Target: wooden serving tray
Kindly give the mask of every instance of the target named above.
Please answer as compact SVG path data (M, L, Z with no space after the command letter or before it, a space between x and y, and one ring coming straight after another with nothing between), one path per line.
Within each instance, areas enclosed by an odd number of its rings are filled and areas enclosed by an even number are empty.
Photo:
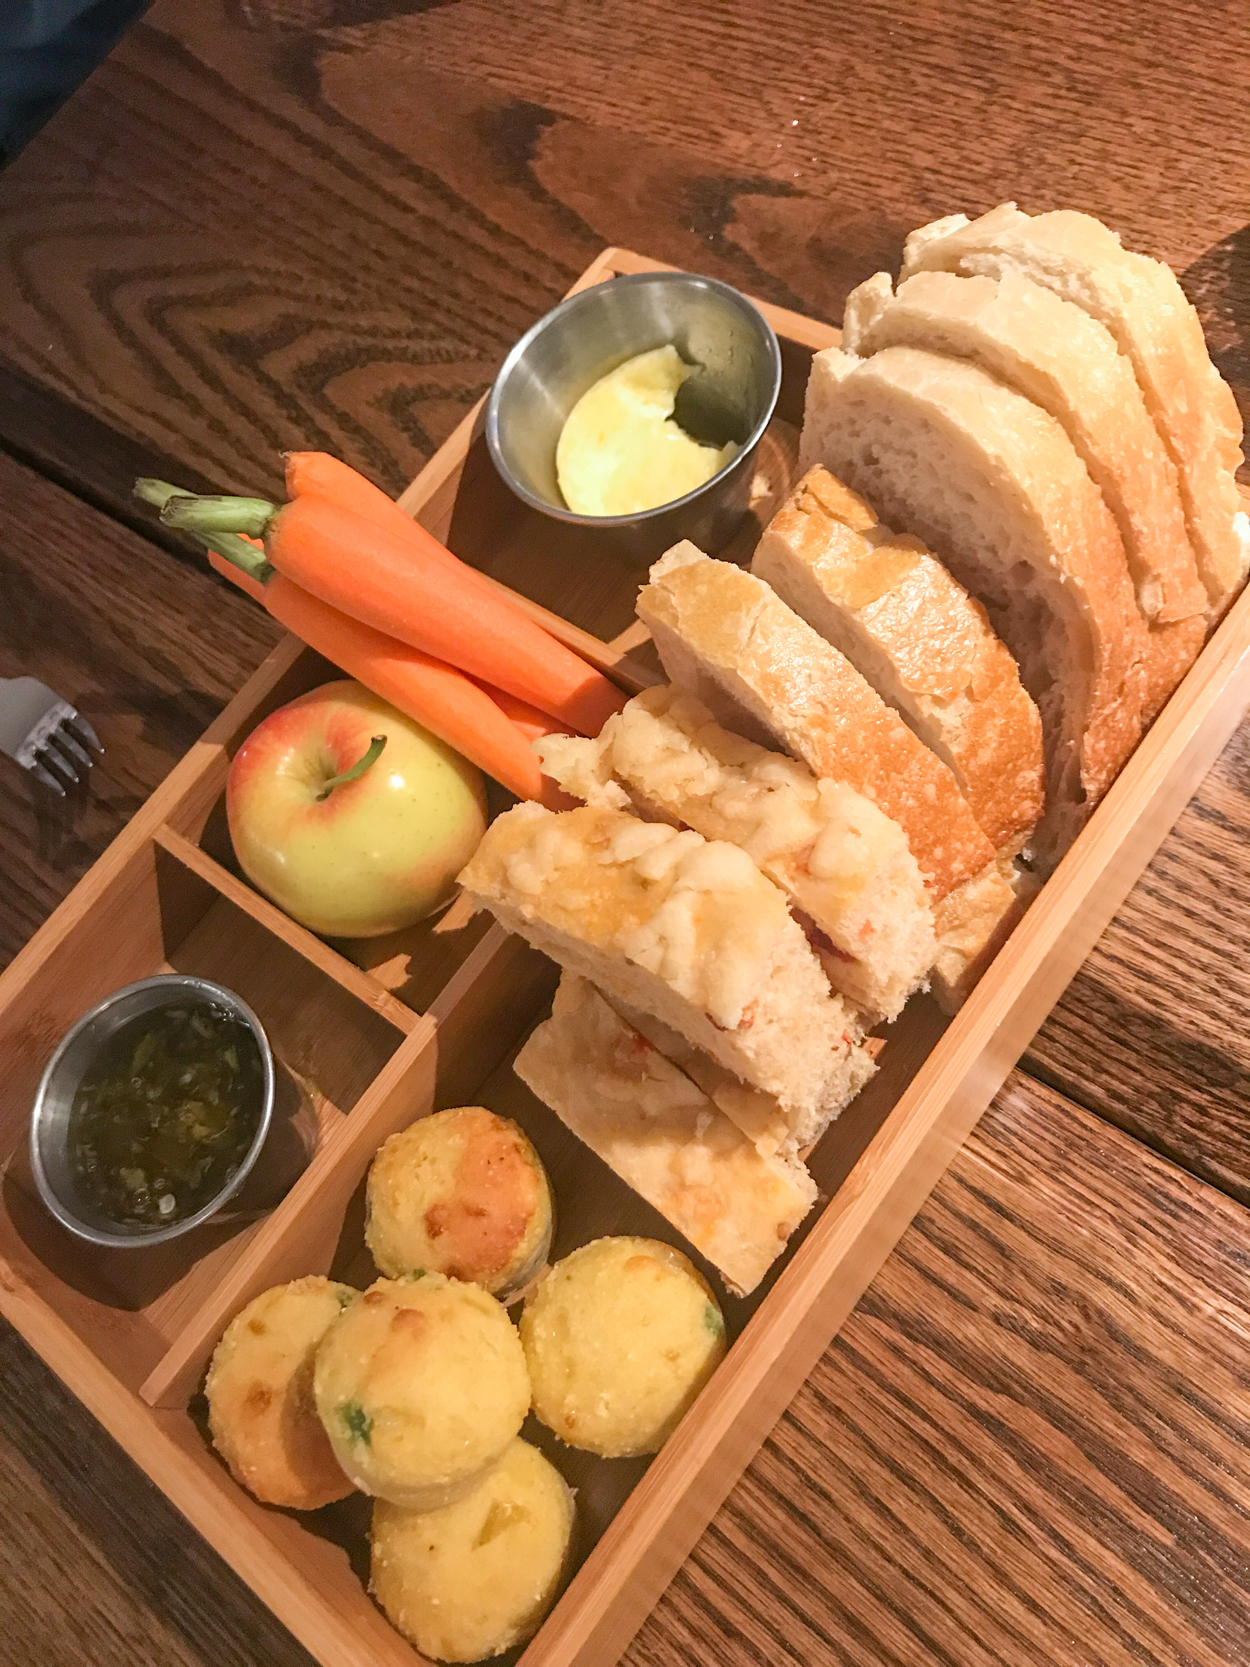
M222 805L229 758L254 725L277 706L334 675L334 668L288 637L174 771L0 979L0 1159L0 1310L324 1667L414 1667L420 1659L366 1597L368 1503L361 1496L304 1516L260 1506L235 1484L205 1439L201 1381L211 1351L233 1313L265 1287L314 1271L367 1283L374 1273L362 1240L362 1179L381 1140L432 1108L482 1102L522 1122L549 1168L558 1202L557 1256L604 1232L676 1236L527 1092L510 1070L511 1056L548 1005L557 974L543 957L457 904L432 924L372 945L331 947L298 926L251 889L233 866ZM914 999L888 1033L879 1074L825 1136L810 1161L824 1201L754 1297L724 1301L732 1349L677 1432L654 1461L598 1461L528 1428L578 1490L582 1565L523 1659L527 1667L606 1667L615 1661L754 1452L835 1333L1127 893L1250 704L1250 594L1240 599L961 1013L948 1022L928 999ZM25 1160L30 1105L43 1066L61 1035L89 1005L124 983L169 968L213 976L239 992L260 1014L283 1070L285 1147L248 1189L259 1210L299 1173L279 1204L246 1225L213 1229L149 1252L103 1252L66 1235L38 1203ZM400 500L424 524L500 582L563 638L632 689L656 678L644 633L630 621L641 572L613 563L581 536L522 507L494 475L474 412ZM789 486L810 354L837 339L831 328L764 305L782 341L785 374L778 414L759 456L757 522ZM575 286L656 264L609 248ZM749 553L758 524L735 543Z

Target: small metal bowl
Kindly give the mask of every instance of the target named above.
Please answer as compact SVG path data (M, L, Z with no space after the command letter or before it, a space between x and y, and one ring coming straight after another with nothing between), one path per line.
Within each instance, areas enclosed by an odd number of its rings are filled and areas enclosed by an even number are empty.
M270 1129L275 1099L274 1061L268 1039L256 1015L236 994L210 981L189 975L169 974L150 978L119 989L88 1011L62 1039L44 1073L35 1098L30 1131L30 1160L37 1188L50 1213L73 1234L94 1244L116 1248L143 1248L167 1242L195 1229L213 1217L238 1193L260 1154ZM126 1023L142 1014L175 1004L211 1005L227 1011L251 1029L260 1053L263 1075L262 1103L255 1135L241 1162L221 1191L195 1214L168 1226L117 1223L101 1215L79 1193L67 1155L68 1122L74 1099L85 1072L108 1040Z
M493 461L506 484L528 505L558 520L583 528L636 562L653 560L673 543L687 537L709 552L726 545L747 512L756 449L771 419L780 390L782 367L778 338L757 308L733 288L714 279L674 271L619 276L568 298L533 326L511 350L495 381L486 408L486 438ZM710 481L675 501L634 515L604 517L575 514L566 507L557 483L555 461L558 439L573 405L600 378L633 356L670 343L696 369L679 390L674 416L685 430L704 443L738 442L740 451Z

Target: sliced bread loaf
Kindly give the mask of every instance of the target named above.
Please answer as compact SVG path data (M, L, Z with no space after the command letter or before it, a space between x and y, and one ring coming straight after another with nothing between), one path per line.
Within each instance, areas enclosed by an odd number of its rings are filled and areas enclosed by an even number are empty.
M633 698L594 741L555 735L536 743L545 774L588 802L611 803L612 787L624 800L626 788L640 814L693 828L705 837L739 845L789 898L834 988L875 1018L894 1019L911 992L922 985L936 954L932 915L920 870L901 827L845 782L819 781L805 765L723 729L695 696L662 684Z
M827 1119L829 1102L850 1098L864 1036L860 1016L831 987L781 893L738 848L613 810L587 807L557 814L527 802L495 819L459 880L471 899L569 970L581 974L621 1001L654 1015L743 1080L778 1098L796 1140L803 1143Z
M986 276L962 277L946 271L921 271L902 283L895 295L884 272L862 284L848 299L843 331L843 348L861 358L890 345L911 345L973 360L1050 413L1061 424L1118 523L1141 615L1148 626L1146 721L1158 711L1194 661L1205 637L1207 600L1186 526L1175 468L1149 416L1132 367L1105 326L1080 307L1012 270L997 280Z
M622 1019L689 1077L765 1157L779 1156L787 1162L812 1146L873 1073L881 1039L869 1037L850 1057L845 1077L839 1077L816 1116L804 1124L802 1142L796 1136L778 1099L742 1080L655 1017L615 997L605 997Z
M621 1017L589 982L566 972L561 978L550 1018L534 1030L514 1062L515 1072L614 1173L642 1197L720 1271L731 1291L744 1295L754 1289L816 1200L816 1186L798 1158L764 1157L684 1072Z
M973 222L959 214L920 228L907 239L902 276L933 269L997 278L1016 272L1078 305L1107 328L1131 364L1155 428L1176 467L1188 527L1213 619L1225 611L1246 575L1246 555L1234 521L1241 507L1233 474L1242 461L1242 423L1233 395L1210 361L1199 319L1171 270L1164 263L1124 250L1117 235L1091 216L1067 210L1029 216L1006 202Z
M1016 662L991 629L984 611L920 542L883 528L869 505L820 466L810 469L764 531L751 567L796 612L845 655L953 773L973 813L1001 857L1018 854L1040 817L1044 794L1044 767L1040 718L1036 706L1021 685Z
M1140 737L1144 690L1145 635L1115 522L1057 420L975 364L910 347L889 347L862 361L833 348L816 355L808 384L801 465L823 464L868 498L891 524L905 526L925 540L965 588L986 606L994 628L1012 652L1041 714L1047 761L1047 804L1033 847L1047 867L1066 849Z
M980 871L994 858L993 846L980 828L948 767L924 746L847 659L793 612L764 581L725 562L712 560L687 542L674 547L654 566L638 600L638 615L648 626L671 681L695 694L719 722L766 747L780 744L820 779L843 783L863 795L903 828L933 904Z

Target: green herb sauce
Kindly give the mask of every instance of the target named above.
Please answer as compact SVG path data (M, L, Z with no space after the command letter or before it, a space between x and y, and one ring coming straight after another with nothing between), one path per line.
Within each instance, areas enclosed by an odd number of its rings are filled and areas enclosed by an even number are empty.
M221 1008L203 1003L184 1003L145 1013L118 1029L85 1073L70 1111L67 1156L82 1194L105 1218L119 1223L164 1226L182 1221L202 1208L226 1185L252 1144L262 1107L264 1066L251 1028Z

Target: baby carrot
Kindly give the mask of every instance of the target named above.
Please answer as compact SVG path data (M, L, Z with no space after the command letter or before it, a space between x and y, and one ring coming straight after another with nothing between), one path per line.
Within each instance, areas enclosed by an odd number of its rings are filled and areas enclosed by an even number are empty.
M340 613L278 573L261 586L220 553L210 550L209 559L214 568L262 602L274 618L331 662L451 746L521 798L543 799L550 791L526 735L475 682L452 667Z
M322 452L292 452L285 454L287 490L290 498L317 497L336 501L379 526L388 527L405 535L414 535L424 548L423 553L431 560L443 559L470 580L477 578L488 593L491 588L484 578L433 538L386 493L358 471L330 454ZM565 730L569 727L506 691L480 679L475 679L530 740Z
M404 528L372 519L329 498L309 493L277 509L260 499L176 497L161 510L164 521L202 536L225 532L262 535L267 559L281 573L337 610L495 685L586 734L594 735L627 698L623 692L467 569L413 522Z
M473 681L479 685L531 742L551 734L568 733L568 727L544 712L491 684L475 677Z
M390 496L349 465L325 452L289 452L285 458L286 483L289 499L309 496L330 499L381 526L388 525L404 534L418 526ZM465 566L455 556L430 535L426 535L435 552L460 566Z

